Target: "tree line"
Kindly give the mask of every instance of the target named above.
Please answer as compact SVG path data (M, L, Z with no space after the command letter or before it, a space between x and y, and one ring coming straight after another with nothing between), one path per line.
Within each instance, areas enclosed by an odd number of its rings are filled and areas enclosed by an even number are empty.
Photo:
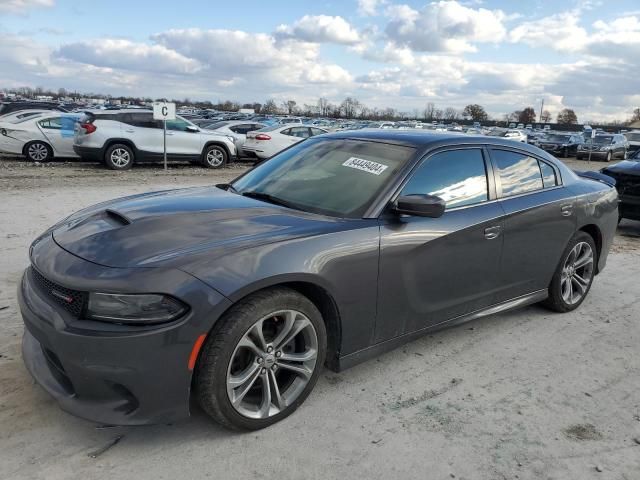
M61 88L56 91L42 88L21 87L4 91L26 98L34 98L38 96L49 96L57 100L70 98L77 100L92 98L108 101L116 100L123 104L141 104L156 101L171 101L180 106L187 106L204 109L212 109L229 112L237 112L240 108L253 109L256 113L265 115L282 114L314 117L358 119L367 120L419 120L428 122L437 121L453 122L463 120L485 122L490 120L526 124L552 122L552 114L544 109L538 117L534 108L530 106L503 115L502 119L491 119L483 106L478 104L470 104L461 109L450 107L438 107L434 102L429 102L421 109L415 108L410 112L402 112L392 108L369 107L354 97L348 96L342 102L334 103L324 97L320 97L315 104L300 104L291 99L278 102L274 99L268 99L264 102L242 103L230 100L219 101L215 103L210 101L193 101L188 98L180 99L122 96L113 96L96 93L80 93ZM579 123L574 109L564 108L556 115L556 123L570 125ZM640 120L640 108L635 108L631 116L626 122L619 121L607 122L612 125L622 125Z

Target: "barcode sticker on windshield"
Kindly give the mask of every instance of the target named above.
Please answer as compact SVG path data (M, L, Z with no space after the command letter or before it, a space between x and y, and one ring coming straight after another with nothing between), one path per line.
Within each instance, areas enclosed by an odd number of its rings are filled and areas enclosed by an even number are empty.
M344 166L364 171L376 175L380 175L389 166L375 162L355 157L351 157L342 164Z

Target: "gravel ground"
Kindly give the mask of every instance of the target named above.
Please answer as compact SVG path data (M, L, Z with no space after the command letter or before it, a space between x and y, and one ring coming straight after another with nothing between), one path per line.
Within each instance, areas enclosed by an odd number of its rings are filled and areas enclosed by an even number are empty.
M239 165L218 171L175 165L166 173L159 167L142 167L118 174L90 164L58 163L37 166L9 158L0 159L0 479L22 479L191 478L250 478L317 479L349 478L386 479L640 479L640 303L640 222L622 221L606 270L598 276L588 298L578 311L563 315L553 314L537 306L494 316L431 335L340 374L325 371L312 395L296 414L269 429L249 434L231 433L217 426L195 408L192 418L179 424L132 428L101 428L61 412L53 401L32 381L22 364L19 345L23 326L15 302L15 288L26 263L29 242L54 221L86 205L117 196L172 187L208 184L231 180L246 168ZM574 168L587 169L587 162L567 161Z

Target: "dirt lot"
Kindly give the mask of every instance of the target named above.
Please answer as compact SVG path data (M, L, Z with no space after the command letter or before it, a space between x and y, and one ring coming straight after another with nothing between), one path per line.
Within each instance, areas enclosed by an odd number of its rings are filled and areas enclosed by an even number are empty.
M340 374L325 372L313 394L296 414L267 430L249 434L229 433L209 421L196 409L192 418L179 424L132 428L101 428L61 412L50 398L31 380L20 359L21 321L15 301L16 284L27 262L28 243L54 221L84 206L116 196L171 187L201 185L230 180L244 170L238 166L215 172L186 165L172 167L167 174L159 167L138 168L117 174L94 165L58 163L41 166L0 158L0 437L0 479L217 478L370 479L640 479L640 222L622 222L606 270L598 276L587 300L577 312L558 316L537 306L488 318L422 338L402 348ZM121 441L92 459L91 455L121 437ZM568 161L575 168L587 169L586 162Z

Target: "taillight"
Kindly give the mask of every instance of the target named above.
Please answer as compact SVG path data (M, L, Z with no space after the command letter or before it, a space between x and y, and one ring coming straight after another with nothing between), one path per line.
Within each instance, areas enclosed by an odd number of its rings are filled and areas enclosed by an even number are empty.
M88 134L92 133L96 131L97 127L91 123L83 123L80 127L84 129L86 134Z
M271 140L271 138L269 135L265 134L257 134L255 137L256 140Z

